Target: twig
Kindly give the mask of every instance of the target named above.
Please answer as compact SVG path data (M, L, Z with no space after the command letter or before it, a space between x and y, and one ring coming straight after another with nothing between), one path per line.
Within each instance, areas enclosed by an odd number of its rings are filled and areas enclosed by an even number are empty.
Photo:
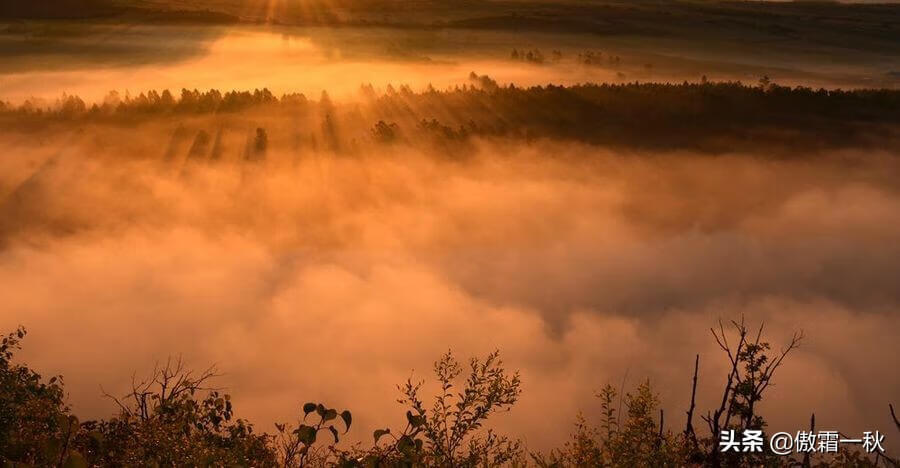
M663 441L664 419L664 411L661 407L659 411L660 413L660 419L658 436L657 441L657 449L659 449L662 445Z
M695 408L695 400L698 376L699 360L699 354L697 354L695 358L695 368L693 376L691 400L689 409L687 412L687 419L685 432L686 436L691 440L694 449L697 445L696 436L692 421Z
M893 420L898 430L899 432L900 430L900 421L898 421L897 417L894 411L892 404L889 404L890 412Z

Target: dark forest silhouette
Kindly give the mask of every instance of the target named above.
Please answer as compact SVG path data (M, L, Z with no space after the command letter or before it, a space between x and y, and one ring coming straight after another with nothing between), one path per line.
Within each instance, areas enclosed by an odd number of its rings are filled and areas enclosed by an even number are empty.
M543 138L579 141L594 144L654 149L688 149L715 153L754 148L776 151L780 148L813 150L827 148L880 146L897 138L896 124L900 122L900 91L883 89L833 90L778 86L765 78L752 87L738 82L588 84L568 87L549 85L526 88L498 85L493 79L472 73L468 85L438 92L432 88L418 94L405 85L379 95L370 86L361 88L365 103L336 104L325 94L316 102L297 92L278 97L265 88L252 91L182 90L177 97L168 91L152 91L124 97L114 92L101 104L88 105L78 96L64 96L50 105L30 100L20 105L0 104L0 121L13 126L41 126L50 121L70 120L128 124L163 116L186 118L195 115L225 115L255 111L265 114L279 110L300 120L332 149L352 147L354 142L369 139L384 143L422 140L446 146L476 138L509 137L528 140ZM216 129L206 129L191 152L205 151ZM262 136L256 134L248 144L255 155L263 152L258 145ZM247 159L260 159L251 154Z

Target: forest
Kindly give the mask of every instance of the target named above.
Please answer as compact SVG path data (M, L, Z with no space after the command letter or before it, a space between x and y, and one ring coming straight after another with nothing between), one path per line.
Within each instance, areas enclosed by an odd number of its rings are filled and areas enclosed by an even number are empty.
M832 90L780 86L763 77L755 86L736 82L589 84L568 87L548 85L524 88L500 85L488 76L470 73L469 84L441 91L431 88L417 93L404 85L377 91L370 85L360 87L361 101L336 106L325 92L315 100L295 92L277 97L267 89L250 91L184 90L174 94L168 90L143 92L133 97L112 91L102 103L89 105L77 96L66 96L49 103L29 100L19 105L0 103L0 117L10 127L35 127L71 120L123 125L160 118L189 120L194 115L224 115L255 111L265 114L271 108L300 121L302 126L324 129L317 142L346 149L366 140L393 144L404 140L431 141L442 145L461 144L472 138L506 137L529 140L544 138L611 146L666 150L686 149L712 153L765 147L770 153L796 153L796 149L856 147L891 144L897 137L895 125L900 121L900 91L884 89ZM213 129L206 129L197 134L193 156L209 145Z

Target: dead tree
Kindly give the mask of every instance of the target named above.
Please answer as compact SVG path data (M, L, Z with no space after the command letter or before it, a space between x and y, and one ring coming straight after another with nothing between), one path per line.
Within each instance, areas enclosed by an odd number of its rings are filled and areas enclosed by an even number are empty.
M659 410L659 427L657 437L657 445L655 449L660 450L664 442L665 437L664 430L664 411L661 407Z
M691 450L697 450L698 446L698 442L693 424L693 415L695 408L696 390L697 386L699 362L699 353L695 358L695 366L692 383L692 391L690 405L687 414L687 419L685 431L685 435L691 445Z
M740 322L731 321L738 338L734 347L729 343L728 334L720 319L718 329L712 328L710 330L719 346L728 356L731 368L726 378L726 382L719 408L704 417L714 438L718 438L721 430L732 428L740 431L748 429L761 429L764 424L762 418L755 413L756 404L761 401L764 391L770 386L776 370L780 367L788 353L799 346L803 338L802 331L794 333L789 344L773 357L768 354L770 343L762 341L763 322L753 337L742 316ZM712 465L719 466L720 456L717 445L713 443L709 454ZM731 423L736 416L736 424Z
M898 430L899 432L900 430L900 421L898 421L897 417L894 411L893 405L889 403L889 407L892 418L894 423Z
M186 368L184 361L180 356L175 359L169 357L163 367L158 362L147 379L138 381L133 374L131 389L129 393L119 398L103 391L104 396L113 400L125 415L146 421L154 417L158 409L167 407L186 397L190 397L199 391L212 391L221 389L208 386L209 380L220 376L214 365L197 374Z

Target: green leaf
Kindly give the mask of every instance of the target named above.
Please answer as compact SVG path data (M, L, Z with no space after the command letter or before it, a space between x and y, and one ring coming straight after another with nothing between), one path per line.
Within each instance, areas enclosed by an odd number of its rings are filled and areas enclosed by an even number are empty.
M349 430L352 422L352 416L350 412L351 411L345 410L340 415L344 423L346 428L345 432L346 434Z
M374 431L374 443L377 444L380 438L384 436L385 435L390 434L390 430L391 429L388 428L384 429L379 429Z
M337 411L333 409L327 409L322 417L324 421L329 421L335 419L338 415Z
M303 405L304 418L310 414L311 412L315 411L317 407L317 403L315 403L310 402Z
M310 426L305 425L301 425L296 431L299 440L306 445L312 445L316 440L316 436L317 432L315 428Z
M326 410L325 406L321 404L318 404L315 410L320 417L324 417Z

